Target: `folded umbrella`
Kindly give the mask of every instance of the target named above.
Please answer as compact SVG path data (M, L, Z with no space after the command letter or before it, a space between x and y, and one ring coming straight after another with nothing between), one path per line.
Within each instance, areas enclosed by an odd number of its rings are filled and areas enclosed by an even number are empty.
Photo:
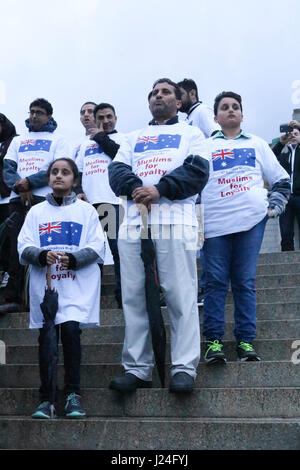
M144 226L141 241L141 255L145 269L145 282L146 304L152 338L152 343L155 360L160 380L163 387L165 383L165 366L166 344L166 333L160 305L160 288L157 273L155 248L151 236L151 229Z
M47 269L47 286L43 300L43 301L40 305L44 318L43 331L43 340L40 346L40 359L41 375L45 378L46 382L45 386L47 387L49 394L49 400L52 406L52 410L54 413L54 406L56 394L57 378L58 348L58 344L55 323L55 318L58 308L58 294L56 290L51 288L51 268L48 264Z

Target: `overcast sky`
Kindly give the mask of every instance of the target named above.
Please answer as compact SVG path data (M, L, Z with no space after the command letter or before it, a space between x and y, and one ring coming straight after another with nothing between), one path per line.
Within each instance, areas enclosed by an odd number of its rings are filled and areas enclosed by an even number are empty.
M127 132L143 126L150 120L147 97L155 79L166 76L176 81L192 77L198 85L200 99L211 106L216 95L223 90L231 90L242 94L244 111L244 129L270 141L279 134L279 124L290 121L294 108L300 108L300 64L299 60L300 42L300 0L190 0L186 2L173 0L54 0L50 1L36 0L0 0L1 31L0 80L0 110L14 122L19 133L23 130L29 103L37 97L44 97L52 103L59 131L73 141L84 134L79 119L79 108L84 101L109 102L116 107L119 131Z

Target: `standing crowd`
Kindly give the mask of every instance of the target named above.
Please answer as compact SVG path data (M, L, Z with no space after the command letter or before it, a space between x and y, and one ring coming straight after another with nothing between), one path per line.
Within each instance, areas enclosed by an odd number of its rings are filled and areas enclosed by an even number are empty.
M152 120L142 128L124 135L116 130L117 117L114 105L87 101L81 106L80 119L86 133L73 150L58 132L51 104L43 98L30 103L26 134L19 135L11 122L0 113L0 222L6 221L11 213L16 218L9 225L7 238L1 248L1 267L8 281L0 290L0 314L23 309L25 276L29 271L30 327L39 329L40 403L32 417L47 419L56 415L49 387L46 367L41 352L47 338L41 305L45 292L47 265L51 270L51 283L58 293L58 307L55 319L57 343L60 336L63 346L65 374L66 416L72 418L85 416L80 397L81 328L99 326L101 279L105 257L105 233L114 260L116 300L125 317L125 336L122 355L123 375L112 379L108 387L122 393L151 387L154 358L145 293L145 269L141 255L141 241L145 226L150 227L157 265L157 277L169 315L171 356L169 390L173 393L189 393L193 391L200 355L200 334L198 305L203 303L203 334L206 340L204 357L207 364L227 361L222 341L225 319L225 302L230 282L233 296L237 359L241 361L257 361L261 359L252 345L256 335L256 308L255 285L256 266L267 220L279 216L283 249L293 249L293 224L295 215L300 225L300 176L297 172L300 167L300 124L296 121L290 122L291 130L282 137L273 152L266 141L242 129L243 111L241 95L230 91L217 94L213 110L199 100L196 83L188 78L177 83L163 77L154 83L148 99ZM199 247L199 223L197 215L200 203L204 212L204 245ZM197 279L197 256L201 259L202 275ZM178 110L187 115L185 121L178 120Z

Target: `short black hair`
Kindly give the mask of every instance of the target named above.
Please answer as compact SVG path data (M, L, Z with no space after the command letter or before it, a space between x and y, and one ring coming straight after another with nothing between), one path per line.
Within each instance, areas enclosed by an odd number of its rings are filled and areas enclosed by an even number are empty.
M47 170L47 171L46 175L48 180L49 180L52 167L57 161L66 161L69 165L73 173L74 177L74 181L78 179L79 177L79 171L77 166L74 160L70 158L65 157L61 157L56 159L51 162Z
M51 115L53 114L53 110L52 106L46 99L42 98L37 98L30 104L29 109L30 109L34 106L40 107L46 111L47 115Z
M176 99L181 100L181 92L179 86L174 82L168 78L163 78L156 80L153 85L152 90L153 90L158 83L165 83L165 82L174 87L175 91L175 93ZM148 97L150 100L149 94Z
M218 107L220 102L223 98L228 98L226 97L233 98L240 103L241 110L242 112L242 99L240 95L231 91L224 91L222 92L216 96L214 104L214 115L216 116L218 111Z
M184 89L185 91L190 92L191 90L195 90L196 92L196 97L197 101L199 101L198 92L197 86L194 80L185 78L177 84L179 87Z
M96 106L93 112L94 112L94 116L96 116L96 112L97 114L98 110L100 110L108 108L110 108L113 112L116 117L116 114L114 106L108 103L101 103L97 105Z
M88 105L86 104L90 104L96 106L96 103L94 102L89 101L84 103L83 103L80 109L80 114L82 111L83 106Z

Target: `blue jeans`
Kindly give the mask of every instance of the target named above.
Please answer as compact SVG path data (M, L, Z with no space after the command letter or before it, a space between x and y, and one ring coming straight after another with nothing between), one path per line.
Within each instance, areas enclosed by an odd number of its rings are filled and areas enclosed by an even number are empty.
M203 328L203 333L207 340L216 339L221 340L224 334L225 304L230 279L235 308L234 313L235 326L234 333L237 341L252 342L256 335L256 301L255 284L256 266L268 215L262 221L247 231L206 239L203 247L205 258L206 281L205 288Z

